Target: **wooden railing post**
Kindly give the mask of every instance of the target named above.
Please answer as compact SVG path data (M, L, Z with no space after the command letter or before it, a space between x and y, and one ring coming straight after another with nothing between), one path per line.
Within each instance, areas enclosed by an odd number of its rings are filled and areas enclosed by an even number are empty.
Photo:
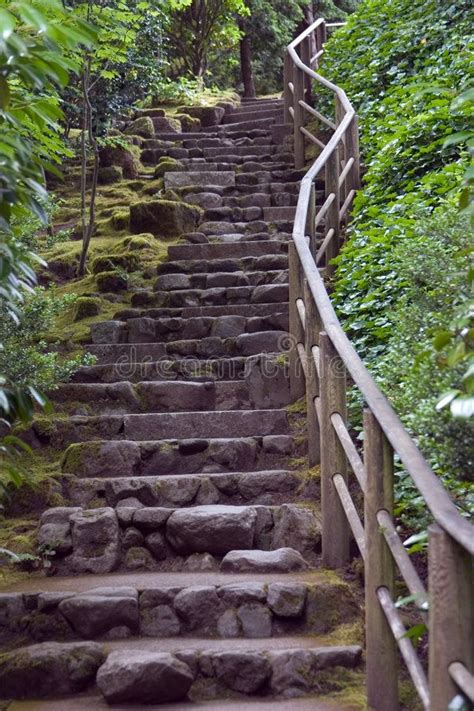
M320 371L321 405L320 409L321 455L321 496L322 518L322 556L324 565L335 568L344 566L349 560L350 531L348 521L333 481L334 474L339 473L347 480L347 460L331 421L331 415L336 412L346 419L346 374L344 365L326 332L321 332L319 337L320 353Z
M354 157L354 164L349 174L347 185L347 193L351 190L359 190L361 186L360 169L359 137L358 122L357 117L355 114L346 133L346 150L347 158Z
M316 228L315 224L316 210L316 191L314 181L311 186L308 207L305 230L305 233L309 240L310 249L313 256L315 256L317 251L316 246Z
M429 679L430 711L446 711L450 702L458 692L448 670L451 663L460 661L472 674L473 664L472 627L473 623L473 586L472 563L470 555L437 524L432 524L429 528L429 583L428 587L429 599Z
M365 578L366 652L366 675L368 707L372 711L398 711L398 662L397 645L377 596L378 587L386 587L393 595L394 587L394 562L378 523L376 516L379 510L386 509L391 516L393 512L393 452L378 422L370 410L365 410L364 415L364 459L366 474L366 488L364 502L364 518L366 547Z
M304 136L300 130L304 122L304 111L299 102L304 100L304 87L305 83L304 74L295 64L293 70L294 99L293 103L294 113L294 146L295 168L302 169L305 164L305 145Z
M304 287L305 319L305 347L307 367L306 386L307 420L308 454L308 459L310 467L320 463L320 426L316 408L316 400L319 396L320 391L319 382L319 378L313 353L313 348L319 346L319 334L321 330L321 324L320 319L313 296L306 280L304 280Z
M325 231L326 235L330 229L334 230L333 237L327 247L326 252L326 267L328 275L334 270L331 266L330 261L339 254L340 226L340 221L339 217L340 203L339 177L340 173L339 152L337 147L326 162L325 171L325 189L326 197L332 193L336 196L326 214L326 227Z
M287 124L292 122L292 118L289 110L293 103L293 95L289 86L289 85L293 80L293 63L289 52L287 51L284 57L284 88L283 86L284 110L283 123Z
M304 331L298 311L297 306L297 299L303 298L302 270L299 258L294 242L290 240L289 247L289 354L290 389L293 400L303 397L305 393L305 378L297 347L298 343L304 344Z
M302 41L301 50L301 57L302 61L305 66L310 67L311 63L311 36L309 36ZM311 78L308 74L304 73L304 100L309 103L312 91L312 82Z

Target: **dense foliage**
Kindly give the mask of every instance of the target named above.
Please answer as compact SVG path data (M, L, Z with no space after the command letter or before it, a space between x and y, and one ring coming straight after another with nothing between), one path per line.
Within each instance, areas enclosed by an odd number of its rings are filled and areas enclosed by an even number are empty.
M362 153L365 166L364 189L357 198L349 240L338 259L333 297L347 332L438 471L446 477L465 477L472 468L472 454L468 448L468 423L454 419L448 410L437 412L436 405L446 388L469 398L469 366L472 362L472 308L469 304L473 279L467 276L468 255L472 245L468 215L459 211L459 197L469 159L466 144L469 140L472 95L467 74L470 54L468 44L474 14L471 5L463 0L448 3L438 0L417 3L410 0L363 0L359 10L327 45L326 73L344 87L360 116ZM470 412L464 400L464 416ZM455 100L461 91L465 100ZM464 195L464 209L469 197Z

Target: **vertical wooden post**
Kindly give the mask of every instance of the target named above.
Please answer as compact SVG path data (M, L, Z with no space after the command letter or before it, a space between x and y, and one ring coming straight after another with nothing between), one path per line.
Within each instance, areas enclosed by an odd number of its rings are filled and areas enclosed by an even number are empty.
M366 656L366 675L368 706L371 711L398 711L398 662L397 645L377 597L377 589L384 585L393 594L394 588L394 562L376 518L377 512L381 509L386 509L391 515L393 511L393 452L378 422L370 410L365 410L364 415L364 459L366 474L366 488L364 502L364 517L366 550L365 573Z
M316 191L314 181L311 186L305 230L305 234L309 237L309 244L311 252L314 257L316 254L316 229L315 225L316 209Z
M304 99L304 73L294 64L293 69L294 101L293 103L294 113L294 143L295 169L302 169L305 164L305 145L304 136L300 130L304 122L304 112L299 102Z
M349 174L348 183L348 192L352 189L359 190L361 186L360 171L359 133L357 116L354 117L346 133L346 152L347 158L354 157L354 164Z
M304 65L310 68L311 60L311 36L309 36L303 40L301 47L301 58ZM312 82L311 78L308 74L304 73L304 100L309 103L311 98Z
M331 421L331 415L336 412L346 419L346 374L344 365L327 334L323 331L319 335L320 359L321 416L320 420L321 442L321 494L322 516L322 556L324 565L335 568L344 566L349 560L350 531L346 515L333 482L334 475L338 473L347 479L347 460Z
M308 444L308 458L310 467L320 463L320 425L315 406L315 398L319 396L319 378L313 354L313 347L319 345L319 334L321 330L321 323L316 305L313 296L306 280L304 280L304 287L305 319L305 347L307 367L306 388L307 418Z
M289 109L293 103L293 95L289 86L289 83L293 81L293 66L290 54L286 51L284 58L284 85L283 89L284 107L283 123L287 124L292 122L292 118Z
M455 661L462 662L469 671L473 673L473 647L472 643L473 605L473 585L472 562L468 553L437 524L432 524L429 528L429 586L429 683L430 711L445 711L458 691L448 672L449 665Z
M332 239L328 245L326 251L326 267L328 275L333 271L333 267L331 267L330 262L339 252L340 228L339 212L340 208L339 171L339 155L337 147L326 162L325 173L325 189L326 197L332 193L336 196L326 214L326 234L331 228L335 231Z
M302 273L301 266L294 242L290 240L289 245L289 335L290 337L289 354L290 389L293 400L297 400L305 395L305 381L303 369L299 357L297 347L298 342L304 344L304 331L297 308L297 298L303 298Z

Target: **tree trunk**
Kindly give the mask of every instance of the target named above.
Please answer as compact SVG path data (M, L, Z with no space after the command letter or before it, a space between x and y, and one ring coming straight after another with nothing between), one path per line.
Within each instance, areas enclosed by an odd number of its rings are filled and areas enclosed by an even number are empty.
M249 98L254 98L256 94L252 65L252 51L249 35L243 35L240 41L240 56L242 81L244 86L244 97Z

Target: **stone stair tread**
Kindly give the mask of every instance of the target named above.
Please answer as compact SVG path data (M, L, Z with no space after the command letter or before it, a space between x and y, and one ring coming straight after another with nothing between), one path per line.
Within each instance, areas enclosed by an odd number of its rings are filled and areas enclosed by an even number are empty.
M135 711L140 708L149 711L183 711L187 709L195 709L199 711L258 711L271 711L275 708L282 711L289 711L289 701L276 698L265 699L260 697L250 698L243 699L219 699L215 701L181 701L178 707L176 703L166 704L120 704L120 711ZM14 701L8 706L8 711L108 711L111 707L100 694L88 695L77 695L73 698L67 698L40 700L30 701ZM315 697L291 698L291 711L358 711L354 705L343 705L337 701L323 701Z
M282 573L227 573L219 571L189 572L160 572L159 576L154 572L116 572L105 574L40 577L32 577L20 582L8 584L0 589L1 594L19 592L30 593L53 592L72 592L77 593L90 591L96 588L107 588L132 587L138 590L153 589L160 587L186 587L206 585L222 585L252 582L257 583L296 582L316 584L327 579L327 573L322 569L313 568L307 571Z

